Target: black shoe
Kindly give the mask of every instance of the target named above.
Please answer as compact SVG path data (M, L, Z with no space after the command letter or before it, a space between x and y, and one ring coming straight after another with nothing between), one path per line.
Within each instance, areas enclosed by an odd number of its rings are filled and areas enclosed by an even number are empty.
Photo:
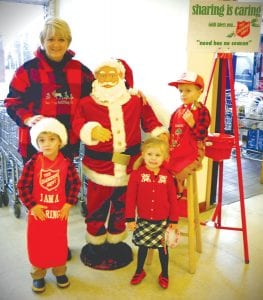
M44 278L40 278L42 279L34 279L33 282L32 290L37 293L40 293L45 291L45 282Z
M57 286L61 288L65 288L69 286L70 284L70 283L67 276L66 275L62 275L60 276L56 276L57 284Z
M71 260L72 256L71 251L68 247L68 250L67 261Z

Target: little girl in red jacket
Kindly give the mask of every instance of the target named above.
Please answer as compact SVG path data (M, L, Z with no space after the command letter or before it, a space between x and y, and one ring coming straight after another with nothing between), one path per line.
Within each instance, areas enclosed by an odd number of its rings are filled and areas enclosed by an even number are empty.
M33 155L31 159L26 163L23 169L17 185L19 198L28 210L27 237L27 247L29 260L32 266L31 275L33 279L33 283L32 290L39 293L45 291L45 276L48 268L52 268L52 271L56 278L57 287L64 288L70 285L66 272L66 266L68 250L67 243L67 222L71 206L77 203L81 182L75 167L71 160L63 156L60 149L67 144L67 132L65 126L55 118L44 118L31 127L30 134L32 144L39 152Z
M157 138L149 138L143 143L141 148L142 152L142 160L144 163L136 170L131 173L128 185L126 199L126 219L128 229L134 231L132 240L135 245L139 246L137 264L137 268L135 274L132 278L130 283L134 285L140 283L147 274L143 268L147 254L149 248L158 248L162 271L158 279L160 285L163 289L168 287L168 250L166 246L165 235L167 227L177 231L178 213L176 189L172 175L161 165L168 156L168 146L166 142Z
M193 72L186 72L181 74L176 81L169 83L169 85L174 86L179 90L182 103L171 116L169 129L170 135L170 139L169 143L170 147L170 152L169 161L167 167L175 177L177 182L178 198L181 198L184 188L184 181L188 176L201 167L202 160L204 156L204 141L208 134L208 128L210 124L210 114L207 108L200 102L198 100L204 89L204 82L201 76Z

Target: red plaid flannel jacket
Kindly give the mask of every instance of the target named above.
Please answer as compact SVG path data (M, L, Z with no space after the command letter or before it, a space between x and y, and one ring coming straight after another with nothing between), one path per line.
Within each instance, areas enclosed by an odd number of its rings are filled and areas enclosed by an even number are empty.
M19 140L18 151L24 159L29 159L35 151L30 142L29 128L24 125L24 120L35 115L42 115L56 118L64 124L68 131L70 145L78 145L78 139L72 130L71 126L76 107L80 98L90 94L92 87L92 83L94 79L93 73L84 65L78 61L73 59L74 53L70 50L67 51L62 62L57 63L49 60L46 56L44 51L39 48L35 54L35 58L26 62L16 70L9 87L9 92L4 102L8 114L16 123L19 127Z
M34 154L30 160L26 163L22 171L22 173L18 181L17 186L18 190L19 198L23 204L27 209L30 209L39 203L33 198L33 191L34 171L37 160L39 154ZM72 205L76 204L78 200L78 196L81 186L81 182L77 171L73 162L69 159L65 157L65 162L68 166L66 177L66 193L67 199L66 197L66 202Z

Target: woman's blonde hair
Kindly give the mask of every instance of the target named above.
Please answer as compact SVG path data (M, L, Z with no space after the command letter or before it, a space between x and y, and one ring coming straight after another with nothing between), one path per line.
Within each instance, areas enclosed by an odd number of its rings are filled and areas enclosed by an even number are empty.
M65 38L68 42L68 44L69 46L72 40L72 37L70 28L66 21L56 17L49 17L45 22L43 30L40 33L40 40L42 45L44 44L44 40L45 40L47 36L58 34Z

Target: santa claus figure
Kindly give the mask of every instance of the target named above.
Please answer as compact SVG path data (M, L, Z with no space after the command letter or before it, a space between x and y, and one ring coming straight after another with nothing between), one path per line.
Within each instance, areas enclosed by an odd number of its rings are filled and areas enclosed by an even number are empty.
M124 60L109 60L100 65L95 71L95 79L91 95L81 99L74 118L73 127L85 146L85 153L82 161L84 174L88 177L86 228L87 228L87 244L82 248L81 259L84 264L96 269L114 270L127 265L132 261L132 252L130 246L123 242L126 237L126 230L124 214L126 189L130 172L135 161L140 155L141 136L142 130L154 136L165 136L167 131L158 120L150 105L139 96L133 94L130 90L133 86L133 79L131 70Z

